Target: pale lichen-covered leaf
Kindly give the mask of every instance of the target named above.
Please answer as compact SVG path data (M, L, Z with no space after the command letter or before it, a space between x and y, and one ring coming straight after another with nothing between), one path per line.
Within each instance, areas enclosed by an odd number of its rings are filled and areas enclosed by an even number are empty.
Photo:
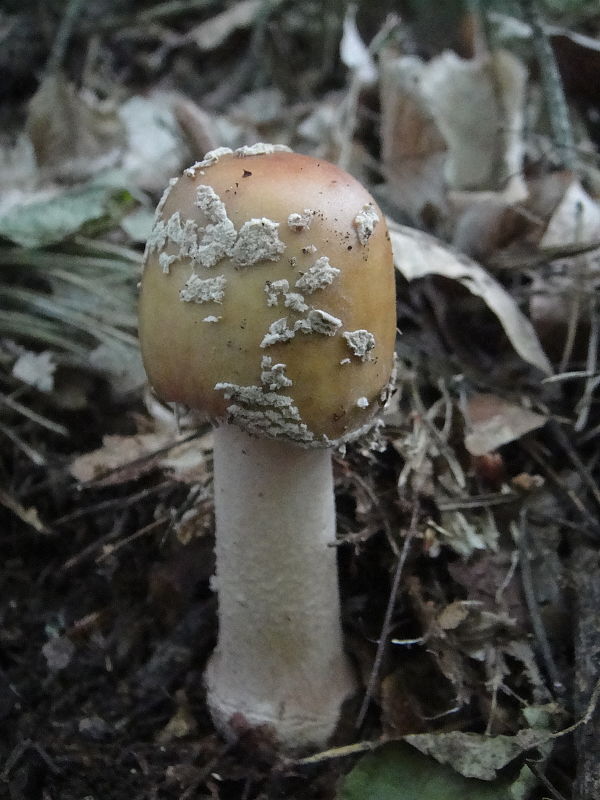
M439 275L459 282L473 294L479 296L496 316L515 350L522 359L548 375L552 374L552 367L542 348L531 322L522 313L511 295L490 275L480 266L465 256L453 251L434 237L388 219L395 265L406 280L411 281L431 275Z
M456 731L445 733L406 735L405 740L421 752L434 758L442 764L447 764L463 776L491 782L497 778L497 772L526 751L545 744L551 740L552 735L549 731L525 729L513 736L501 735L494 736Z
M363 757L344 779L337 795L337 800L506 800L510 785L510 779L505 778L489 783L463 777L449 767L438 763L401 742L390 742Z
M128 190L114 185L104 185L93 183L82 188L72 189L49 199L13 207L0 218L0 236L26 248L44 247L59 243L87 229L108 226L117 221L133 204L133 199Z

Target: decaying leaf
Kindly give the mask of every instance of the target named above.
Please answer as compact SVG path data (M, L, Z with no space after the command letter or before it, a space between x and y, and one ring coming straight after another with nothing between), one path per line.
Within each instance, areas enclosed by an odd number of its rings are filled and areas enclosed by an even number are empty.
M441 544L448 546L455 552L465 558L471 556L474 552L488 549L495 551L498 546L499 533L493 515L484 510L483 513L468 513L458 510L441 512L441 523L437 524L430 520L430 525L434 527Z
M403 742L390 742L362 758L344 780L337 796L338 800L407 800L507 800L511 779L503 778L491 783L465 778L450 767L436 762Z
M573 179L567 187L562 198L550 217L543 235L539 243L541 248L549 248L571 244L581 244L596 241L600 238L600 205L582 186L578 179Z
M448 212L448 191L487 192L487 196L514 202L526 198L527 190L522 174L524 146L522 133L527 73L524 64L507 51L498 51L490 56L465 60L448 51L426 63L415 56L384 54L382 58L381 93L382 119L382 157L387 183L384 192L387 199L416 222L434 222Z
M540 344L532 324L522 313L509 293L478 264L452 250L435 238L417 230L388 221L396 267L408 282L434 274L458 281L473 294L479 296L498 319L516 352L524 361L540 370L545 375L552 374L552 367Z
M205 52L216 49L228 39L236 30L245 29L252 25L262 5L261 0L241 0L222 12L213 16L196 26L188 33L188 37L196 44L200 51Z
M504 445L520 438L524 435L543 426L547 421L547 417L515 403L510 402L490 393L475 393L468 400L463 410L467 427L467 432L465 436L465 446L472 455L476 456L491 452Z
M103 343L90 352L89 362L93 368L108 378L115 399L123 399L145 385L147 379L143 367L139 350L132 348L117 348Z
M164 469L176 480L193 483L203 479L206 474L206 451L211 445L210 435L178 444L173 430L166 429L153 433L142 433L131 436L106 436L103 440L103 447L78 457L71 463L70 470L72 476L82 483L93 481L95 485L117 485L124 482L137 479L142 475L158 467Z
M114 105L97 101L90 93L78 92L60 69L45 76L29 106L27 129L35 150L38 165L53 177L81 179L95 174L100 170L114 165L118 160L123 144L123 131Z
M40 200L13 207L0 217L0 236L26 248L44 247L59 243L91 226L106 227L111 225L134 205L132 194L124 187L125 179L122 186L98 183L93 183L72 189L46 200Z
M176 694L177 707L175 713L169 720L164 728L157 733L156 742L164 745L176 739L180 739L193 733L198 729L198 724L191 710L184 690L180 690Z
M421 60L412 56L395 56L384 52L381 58L380 77L382 162L386 181L384 192L386 199L415 223L420 224L427 217L436 217L445 213L447 204L444 173L447 145L419 89L419 78L422 68Z
M449 148L445 172L450 189L473 191L489 190L504 191L508 184L512 184L510 193L513 198L525 198L526 190L521 175L523 152L522 126L527 74L524 65L514 56L506 51L498 51L491 56L464 61L452 52L446 52L424 66L421 81L422 91Z
M76 651L76 647L69 637L65 635L54 635L42 646L42 654L46 660L49 672L58 672L66 668L70 663Z
M531 729L524 729L514 736L502 735L489 736L478 734L456 731L445 733L408 735L404 739L421 752L434 757L438 762L449 765L463 776L493 782L498 776L498 772L515 759L530 750L547 744L551 740L552 734L549 730Z
M135 95L123 103L119 110L119 116L123 126L126 141L120 165L131 177L137 187L160 194L171 177L179 173L188 161L193 162L195 157L191 156L184 144L179 128L174 107L178 100L177 96L158 91L150 93L146 96Z

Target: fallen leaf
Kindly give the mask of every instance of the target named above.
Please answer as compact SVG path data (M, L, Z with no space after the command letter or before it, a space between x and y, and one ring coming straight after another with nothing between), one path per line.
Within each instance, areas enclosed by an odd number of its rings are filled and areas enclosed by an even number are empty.
M386 180L383 190L385 198L401 213L405 214L416 224L423 225L429 217L437 218L445 215L447 208L444 168L447 147L444 139L420 91L418 82L423 63L414 56L393 57L384 52L380 60L381 145L383 170Z
M430 523L439 535L440 542L444 545L449 547L462 557L467 558L477 551L486 550L497 551L499 534L493 515L484 510L482 513L469 513L457 510L445 511L441 513L441 524Z
M552 737L551 731L526 729L518 732L515 736L501 735L494 736L456 731L445 733L407 735L404 739L423 754L432 756L440 763L449 765L464 777L493 782L498 776L498 772L526 751L548 743Z
M92 481L97 485L116 485L135 479L157 467L164 469L175 480L179 480L185 483L195 483L204 479L206 475L206 453L212 445L212 437L208 435L178 444L176 435L170 428L157 432L136 434L131 436L110 435L103 437L103 447L77 457L70 465L70 474L83 484Z
M253 24L262 5L262 0L240 0L224 11L210 18L190 30L187 37L195 43L202 53L214 50L223 44L235 31L248 28Z
M36 201L12 207L0 217L0 235L23 247L30 248L44 247L59 243L84 230L89 226L109 227L128 211L135 202L127 189L115 185L93 182L82 187L68 190L49 199Z
M167 443L167 434L146 433L129 436L119 436L115 435L103 437L103 447L78 457L71 463L70 470L71 475L81 483L99 480L104 485L119 484L128 480L136 479L156 466L156 458L151 457L153 453ZM140 462L145 456L149 458ZM119 471L112 474L115 469Z
M176 116L175 107L179 97L164 92L156 91L144 96L136 95L125 101L118 112L125 132L126 142L120 166L131 176L137 187L150 192L161 193L171 177L180 173L185 163L194 160L188 153L182 138Z
M395 265L406 280L411 281L434 274L458 281L474 295L479 296L496 316L517 354L526 362L534 366L546 375L552 374L552 367L540 344L532 324L522 313L513 297L490 275L479 265L448 247L434 237L388 219Z
M493 451L504 445L519 439L526 434L543 426L547 421L547 417L492 394L484 393L475 393L469 398L463 411L467 428L464 442L467 449L473 456L480 456Z
M549 248L571 244L580 244L596 241L600 238L600 205L582 186L579 180L574 179L567 187L562 198L554 210L547 224L546 229L539 243L541 248Z
M162 730L158 732L155 738L157 743L163 745L167 744L177 739L183 738L193 733L197 730L198 725L192 713L184 691L181 690L176 693L176 698L178 707L175 713L170 719Z
M510 779L505 778L489 783L463 777L449 767L438 763L402 742L390 742L363 757L343 780L336 800L413 800L506 800L510 785Z
M507 51L499 50L492 55L466 60L449 51L425 64L420 78L420 87L439 129L445 138L448 148L445 172L449 187L456 190L483 190L504 191L508 182L513 184L512 195L526 196L526 189L521 174L524 149L522 131L527 71L523 63ZM514 183L519 183L519 191L514 188Z
M69 81L61 70L56 70L45 76L29 104L27 124L27 130L33 144L38 165L54 177L78 179L92 176L100 170L116 165L123 145L123 131L114 105L108 102L100 102L89 92L80 91Z

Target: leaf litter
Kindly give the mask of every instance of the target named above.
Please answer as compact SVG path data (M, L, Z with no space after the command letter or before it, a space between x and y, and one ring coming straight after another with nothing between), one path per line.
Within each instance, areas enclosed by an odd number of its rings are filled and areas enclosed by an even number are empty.
M535 30L522 18L471 10L453 22L454 50L439 48L431 2L386 19L378 8L244 3L144 4L136 23L116 6L102 19L72 0L64 18L53 17L57 42L38 76L30 72L26 98L11 93L7 131L0 143L0 291L4 299L0 313L0 503L3 519L0 621L0 717L11 732L0 749L1 778L13 797L26 799L34 783L47 797L124 796L212 797L371 798L416 798L582 796L579 786L600 785L594 753L567 725L598 730L594 708L599 676L582 650L596 645L572 634L590 620L570 620L570 595L585 590L586 571L571 572L571 559L583 546L597 552L598 312L596 297L600 214L597 196L597 94L579 91L566 54L576 49L583 68L597 64L597 51L581 33L598 30L598 15L565 17L563 29L550 29L572 117L576 168L564 165L546 94L553 91L534 52ZM215 637L212 561L211 435L205 425L146 396L135 333L135 292L146 224L167 178L215 146L238 147L258 140L278 142L343 164L374 190L389 218L398 281L399 379L385 417L385 450L376 453L354 445L335 465L341 581L347 642L367 694L349 706L332 751L293 761L279 758L261 732L243 732L234 744L220 743L206 712L201 675ZM574 716L567 699L574 680L592 689L583 716ZM1 14L17 31L37 24L15 9ZM17 43L6 86L28 61ZM91 44L85 64L73 57L83 42Z

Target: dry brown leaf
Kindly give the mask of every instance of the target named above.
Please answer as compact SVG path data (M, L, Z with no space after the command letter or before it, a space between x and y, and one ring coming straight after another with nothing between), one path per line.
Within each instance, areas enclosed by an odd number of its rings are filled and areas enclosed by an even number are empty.
M410 56L394 57L385 53L381 60L380 94L382 159L386 185L384 191L387 200L416 223L424 223L426 215L444 216L446 209L444 166L446 155L446 144L419 91L418 80L422 65L419 59Z
M115 164L122 150L124 140L122 126L114 106L106 102L101 103L89 93L79 92L61 71L57 70L46 76L30 102L28 113L27 130L33 144L38 165L53 177L79 179L96 174L101 169Z
M70 469L71 475L83 484L92 481L97 485L116 485L135 479L157 467L165 469L173 479L193 484L206 476L206 451L210 446L210 437L204 437L199 441L195 439L178 445L172 431L164 430L156 433L142 433L129 436L106 436L103 440L103 447L78 457L72 463ZM167 452L162 449L172 445Z
M532 324L522 313L513 297L490 275L480 266L465 256L455 252L437 239L422 232L388 220L396 269L409 281L432 275L439 275L459 282L474 295L479 296L496 316L517 354L526 362L534 366L546 375L552 374L552 367L540 344Z
M458 600L451 603L443 609L438 616L438 623L443 630L452 630L457 628L460 624L466 620L469 614L468 608L463 601L458 601Z
M547 421L547 417L492 394L484 393L476 393L469 398L463 410L467 427L467 432L465 436L465 446L472 455L479 456L491 452L504 445L520 438L526 434L543 426Z
M130 436L103 436L103 447L78 457L71 463L70 470L71 475L83 484L92 481L101 481L102 485L116 485L139 477L156 466L156 459L150 458L141 463L137 463L137 459L147 456L166 444L168 437L164 434L149 433ZM106 474L115 470L119 470L114 474Z

